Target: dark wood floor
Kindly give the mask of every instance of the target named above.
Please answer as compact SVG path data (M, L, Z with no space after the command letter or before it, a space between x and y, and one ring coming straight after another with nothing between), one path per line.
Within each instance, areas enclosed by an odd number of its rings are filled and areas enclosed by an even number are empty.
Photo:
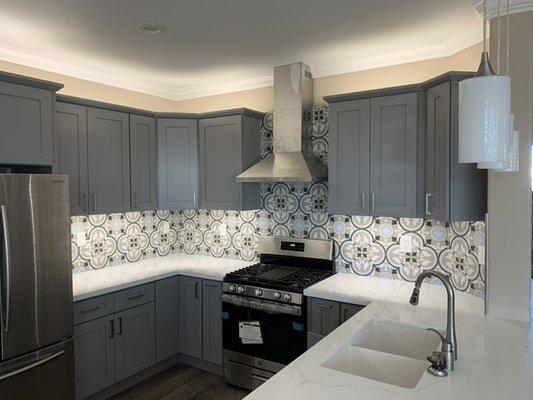
M178 364L165 370L117 395L111 399L116 400L217 400L242 400L249 392L240 389L227 384L222 377L191 367L182 364Z

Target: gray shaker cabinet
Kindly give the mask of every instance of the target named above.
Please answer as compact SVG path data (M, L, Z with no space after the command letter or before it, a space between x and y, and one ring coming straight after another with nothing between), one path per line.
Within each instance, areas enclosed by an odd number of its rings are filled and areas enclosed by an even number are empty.
M424 209L425 218L443 221L483 220L486 212L486 197L487 171L478 169L476 164L462 164L458 162L458 83L464 76L458 78L427 89L427 120L425 185L426 185Z
M309 331L322 336L326 336L339 326L340 322L340 306L338 302L314 298L308 298L308 331Z
M370 152L370 209L372 214L378 216L413 217L418 214L418 175L419 171L418 132L418 93L413 93L373 98L371 100L371 129Z
M180 328L179 339L179 352L186 355L200 359L202 358L202 346L203 342L202 333L202 280L198 278L179 276L179 324Z
M88 153L89 191L89 207L90 213L99 214L117 212L130 212L130 155L129 132L129 121L128 114L120 112L87 107Z
M116 328L115 345L115 370L117 382L133 375L155 364L155 316L154 303L150 302L115 314L115 324Z
M340 306L340 324L342 324L364 308L364 306L352 304L345 303L341 303Z
M112 315L78 325L74 327L74 347L75 369L76 395L78 399L85 398L111 385L115 382L115 364L114 321Z
M156 210L157 206L156 160L157 156L156 141L155 120L154 118L132 114L129 117L130 134L131 180L131 210L136 211Z
M199 207L198 146L198 122L194 119L182 119L160 118L157 123L158 157L159 209L173 210L180 209L195 209Z
M200 119L199 124L200 154L201 209L240 210L258 209L260 205L259 183L236 183L236 176L253 165L260 160L259 148L260 132L260 118L244 115L231 115L227 116Z
M222 311L221 302L222 286L220 282L204 280L202 292L203 302L203 360L219 365L222 365Z
M0 81L0 164L53 165L53 139L52 128L54 95L52 91L8 82Z
M179 349L179 320L178 316L179 302L178 294L179 280L177 276L161 280L155 283L156 330L156 361L159 362L178 353Z
M71 215L88 214L88 186L87 153L87 130L86 107L79 105L57 102L55 116L54 125L55 139L57 152L56 161L56 171L60 173L69 175L70 205L70 209Z
M330 108L330 121L329 144L330 153L329 162L329 212L335 214L362 215L369 215L369 209L370 145L370 99L364 99L332 104Z

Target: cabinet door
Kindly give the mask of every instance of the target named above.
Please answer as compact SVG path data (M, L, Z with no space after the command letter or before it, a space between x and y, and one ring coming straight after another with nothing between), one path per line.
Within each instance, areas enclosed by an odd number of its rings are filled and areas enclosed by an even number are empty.
M179 302L178 295L178 277L177 276L155 282L156 316L156 361L159 362L178 353L179 347L179 333L178 306Z
M198 193L199 189L198 176L198 141L197 120L162 119L158 119L157 135L158 139L158 171L159 193L159 209L173 210L180 209L198 209L199 201Z
M222 286L220 282L205 280L203 282L202 296L203 298L203 360L220 365L222 364L222 313L221 302Z
M82 215L88 213L88 187L87 154L87 124L86 107L72 104L57 102L56 107L54 126L55 137L57 153L56 164L56 169L58 173L69 175L70 207L71 215Z
M424 213L425 217L443 221L447 220L449 206L448 195L449 191L450 145L450 83L447 82L428 90L427 99L427 122L426 145L426 188Z
M133 211L138 211L155 210L157 207L156 195L157 197L156 182L156 142L155 121L153 118L136 115L130 115L130 146L131 168L131 207Z
M130 169L129 146L129 121L128 114L118 112L91 108L87 108L88 137L89 193L90 213L98 214L130 211Z
M74 327L74 348L76 398L80 399L87 397L115 383L114 323L113 316L109 316L81 324Z
M364 308L364 306L357 305L345 303L341 303L340 308L340 322L341 324L345 322L353 316Z
M133 375L155 364L155 318L154 303L152 302L123 311L119 313L115 314L115 323L117 328L117 332L115 340L115 369L117 382Z
M332 213L352 215L369 215L370 137L370 99L331 104L330 115L329 152L329 211Z
M371 162L370 189L371 195L370 202L371 214L378 216L411 217L417 216L417 159L418 155L417 146L417 93L398 95L375 98L371 100Z
M0 81L0 164L53 165L53 142L52 131L53 109L53 97L51 91L19 85Z
M179 337L179 352L189 356L201 359L202 355L202 279L183 276L179 276L179 324L180 328Z
M240 115L205 119L199 122L200 138L200 170L201 192L201 207L206 209L237 210L241 208L242 185L236 182L236 176L242 172L242 120Z
M339 316L339 303L334 301L312 298L308 298L308 331L324 337L338 327L340 323Z

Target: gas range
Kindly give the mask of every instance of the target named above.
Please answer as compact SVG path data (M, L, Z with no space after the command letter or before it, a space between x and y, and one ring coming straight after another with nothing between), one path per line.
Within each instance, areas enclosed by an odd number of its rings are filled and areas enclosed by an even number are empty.
M223 363L225 378L232 384L252 390L272 376L305 351L307 347L307 314L304 289L334 273L333 252L333 243L329 240L319 240L291 238L259 237L260 262L228 274L224 277L222 289L223 351Z

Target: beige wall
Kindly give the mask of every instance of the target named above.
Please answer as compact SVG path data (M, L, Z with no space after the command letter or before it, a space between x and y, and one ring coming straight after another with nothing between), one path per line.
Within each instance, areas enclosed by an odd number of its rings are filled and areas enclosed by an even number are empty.
M231 108L246 107L264 112L273 110L273 87L268 87L181 101L176 101L62 75L7 62L0 61L0 70L62 83L66 86L59 92L68 95L154 111L187 112L204 112ZM323 96L420 82L450 70L475 70L479 62L481 43L468 48L452 56L350 73L315 79L314 84L314 94L315 104L321 104Z
M488 228L488 242L487 301L488 313L493 316L528 321L530 316L531 264L531 166L530 139L533 126L533 12L512 14L510 21L511 25L510 54L510 72L512 88L512 110L515 116L515 126L520 132L520 171L515 173L505 173L489 171L488 206L489 221ZM494 66L496 61L495 52L497 44L494 30L498 24L492 24L491 52ZM502 23L503 33L507 29ZM505 54L505 46L501 53Z

